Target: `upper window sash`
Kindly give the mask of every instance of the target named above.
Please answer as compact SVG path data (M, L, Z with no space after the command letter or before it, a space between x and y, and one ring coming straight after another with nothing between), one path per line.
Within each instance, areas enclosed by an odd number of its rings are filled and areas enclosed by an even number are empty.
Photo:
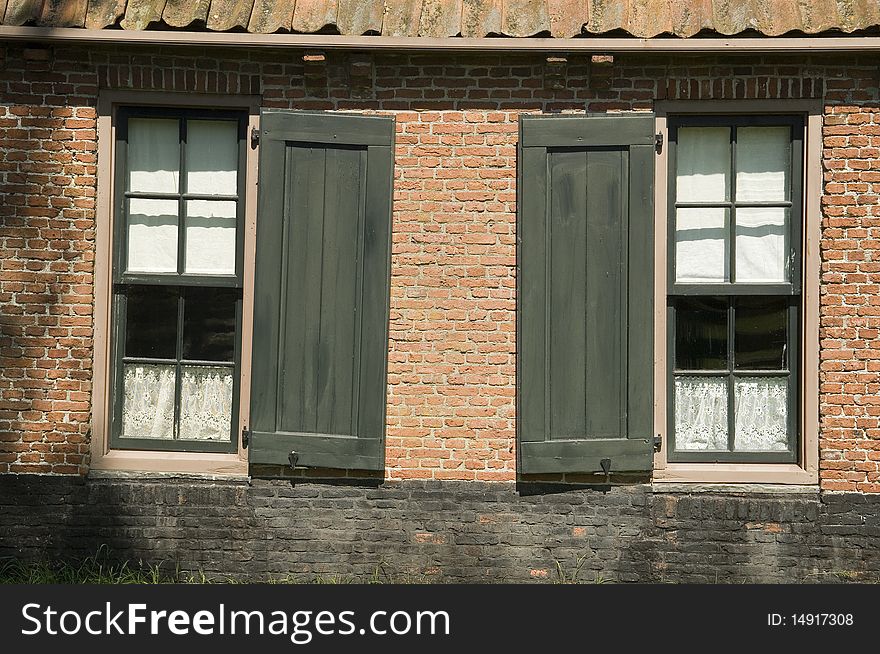
M673 116L669 117L668 179L670 252L668 258L668 295L799 295L801 291L801 241L803 208L802 196L804 121L801 116L781 115L713 115L709 116ZM788 278L766 279L737 279L737 246L746 242L747 234L738 233L738 228L748 229L748 222L756 223L752 231L773 231L776 222L782 222L783 253L778 263L784 267ZM742 164L745 156L749 156L748 166L759 168L763 134L753 128L781 128L788 127L788 158L786 171L787 177L784 190L779 183L770 179L770 191L763 194L753 174L749 177ZM682 129L706 128L702 153L691 144L689 155L694 159L692 166L706 165L707 175L692 174L687 187L679 189L679 163ZM702 238L678 240L693 215L701 218ZM689 270L677 273L684 254L691 258ZM708 211L717 224L705 224ZM701 154L707 159L704 163L696 160ZM718 136L727 132L726 143ZM762 154L774 155L772 148ZM689 275L695 268L699 275ZM739 144L741 158L737 160Z
M114 238L113 283L165 284L234 287L242 287L244 203L247 116L241 111L124 106L117 109L114 180ZM198 228L197 221L225 221L234 233L215 235ZM134 232L152 248L133 255L137 263L131 267ZM202 146L223 143L224 132L236 141L224 152ZM132 202L142 211L139 234L130 219ZM229 249L232 266L225 266L223 257L213 253ZM203 248L188 247L188 239L201 238ZM164 249L152 249L160 238L166 238ZM212 169L225 165L227 174ZM235 182L232 188L226 187L233 174ZM151 221L153 230L144 229ZM230 123L228 132L223 123ZM235 171L229 168L234 161Z

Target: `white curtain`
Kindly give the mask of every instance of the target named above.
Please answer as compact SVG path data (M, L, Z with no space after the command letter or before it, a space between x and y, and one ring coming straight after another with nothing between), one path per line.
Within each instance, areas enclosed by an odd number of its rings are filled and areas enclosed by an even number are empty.
M676 254L676 281L681 282L724 282L729 278L728 265L729 258L727 245L729 210L725 208L678 208L676 214L675 240Z
M173 439L174 424L175 367L171 365L137 364L125 364L123 372L124 393L122 419L122 438L132 438Z
M177 193L179 185L179 167L180 163L179 140L179 122L175 119L159 119L133 118L128 121L128 140L127 163L129 175L129 190L143 192Z
M727 450L727 382L725 378L695 376L687 377L683 376L675 378L675 450Z
M223 441L228 442L231 437L231 427L233 387L232 369L223 367L183 366L182 371L180 422L180 440Z
M735 449L739 451L773 451L786 450L788 446L787 411L787 380L782 378L758 377L738 378L735 383Z
M232 121L188 120L187 125L187 189L189 193L217 195L237 195L238 152L239 144L237 131L239 123Z
M170 200L131 198L129 202L128 221L128 251L127 270L134 272L176 272L177 268L178 229L177 225L178 207L178 200Z
M737 131L736 172L736 200L740 202L745 201L771 202L788 200L788 180L790 173L790 128L786 126L770 126L768 127L740 127Z
M730 176L730 129L726 127L685 127L678 130L676 157L676 202L717 202L727 200Z
M231 275L235 273L236 219L236 201L187 200L185 218L186 238L185 271L189 273L216 274L226 274Z

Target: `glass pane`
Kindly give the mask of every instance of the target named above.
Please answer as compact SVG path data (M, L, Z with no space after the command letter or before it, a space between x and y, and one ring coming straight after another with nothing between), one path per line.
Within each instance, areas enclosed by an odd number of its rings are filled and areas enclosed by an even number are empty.
M185 222L186 238L185 272L202 274L235 275L236 217L236 201L217 201L189 200L186 204L186 218Z
M134 286L129 289L127 296L127 306L125 342L125 357L135 357L172 359L176 358L176 343L178 312L178 304L177 289L160 286Z
M716 202L729 200L730 172L730 127L683 127L678 130L676 156L676 202Z
M127 271L132 272L177 272L178 214L178 200L164 200L131 198L129 202L128 225L128 248Z
M127 151L128 187L130 191L143 192L177 193L179 188L179 166L180 162L179 139L179 122L174 119L131 118L128 122L128 147Z
M735 282L785 282L789 279L787 260L788 208L758 207L756 208L736 208L736 259Z
M728 224L729 210L724 208L680 208L676 210L675 253L676 282L702 283L723 282L729 280L729 269Z
M187 125L186 149L187 193L227 195L237 195L237 183L239 146L238 135L238 123L233 121L188 120Z
M789 184L791 155L790 148L790 128L786 126L773 126L769 127L742 127L737 130L736 159L736 201L784 201L789 199Z
M236 317L236 303L239 291L232 289L209 289L189 288L185 299L184 318L183 358L190 360L220 361L233 362L234 356Z
M175 365L124 364L123 369L123 402L121 438L143 438L169 440L173 439L174 429Z
M745 377L735 380L735 441L734 446L737 451L788 451L787 410L787 378Z
M738 299L735 306L735 352L734 356L736 369L755 370L787 370L787 302L781 298L748 297Z
M711 377L676 377L674 390L675 398L675 451L728 450L727 435L727 382L725 378Z
M179 440L230 442L231 437L233 373L231 368L214 367L182 366Z
M676 304L675 319L676 326L675 343L675 367L679 370L727 370L727 304L725 300L714 298L679 299Z

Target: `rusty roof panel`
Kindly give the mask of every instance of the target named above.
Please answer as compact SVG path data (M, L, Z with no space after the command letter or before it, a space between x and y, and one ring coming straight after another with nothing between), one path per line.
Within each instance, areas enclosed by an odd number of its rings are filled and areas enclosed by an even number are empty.
M85 18L85 27L91 29L98 29L113 25L124 15L126 6L126 0L89 0L87 11Z
M121 22L121 26L125 29L136 30L144 30L148 28L151 23L160 21L166 3L165 0L129 0L126 6L125 15Z
M167 0L162 16L163 21L168 25L172 27L187 27L196 20L206 22L209 7L211 0Z
M41 25L56 27L83 27L84 25L87 8L88 0L46 0L43 5L42 11L39 20Z
M491 34L500 34L502 19L502 0L463 0L461 26L460 34L464 37L481 37Z
M255 0L247 30L254 33L273 33L283 29L289 32L294 8L294 0Z
M336 24L337 10L337 0L297 0L294 10L291 29L296 32L307 33L317 32L326 26Z
M456 36L461 32L462 13L463 9L462 0L423 0L421 15L418 32L418 36L439 38Z
M383 23L381 31L383 35L392 36L408 36L414 34L418 29L422 8L422 0L400 0L386 3Z
M342 34L357 36L365 34L369 32L381 34L384 12L384 5L383 0L338 0L337 25Z
M212 31L226 31L237 28L247 29L249 22L254 0L211 0L207 18L207 28Z
M834 31L849 32L880 28L880 0L191 0L11 0L0 0L0 22L12 26L28 24L56 27L77 27L100 28L114 26L120 18L123 29L141 30L159 26L224 31L239 28L261 33L288 31L311 33L335 27L342 35L380 34L389 36L464 37L549 35L559 38L606 34L627 34L645 39L667 34L687 38L702 32L730 36L752 31L769 37L793 33L817 34Z
M4 24L8 25L17 26L23 25L30 21L35 21L39 18L42 8L43 0L8 0L4 18Z

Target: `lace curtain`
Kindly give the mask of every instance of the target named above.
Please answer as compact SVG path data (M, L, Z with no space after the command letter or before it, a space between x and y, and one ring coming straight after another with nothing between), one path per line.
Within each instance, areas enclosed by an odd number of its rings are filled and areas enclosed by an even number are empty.
M122 424L122 438L146 438L170 440L174 439L174 415L175 369L174 365L125 364L123 375L124 390ZM231 438L232 394L233 379L231 368L219 367L183 366L182 371L179 440L222 441L228 442Z
M788 447L787 404L787 382L786 378L744 377L736 380L734 389L735 427L734 448L738 451L785 451ZM675 435L676 449L685 451L716 450L728 450L727 437L727 381L723 378L689 377L682 376L675 379Z

